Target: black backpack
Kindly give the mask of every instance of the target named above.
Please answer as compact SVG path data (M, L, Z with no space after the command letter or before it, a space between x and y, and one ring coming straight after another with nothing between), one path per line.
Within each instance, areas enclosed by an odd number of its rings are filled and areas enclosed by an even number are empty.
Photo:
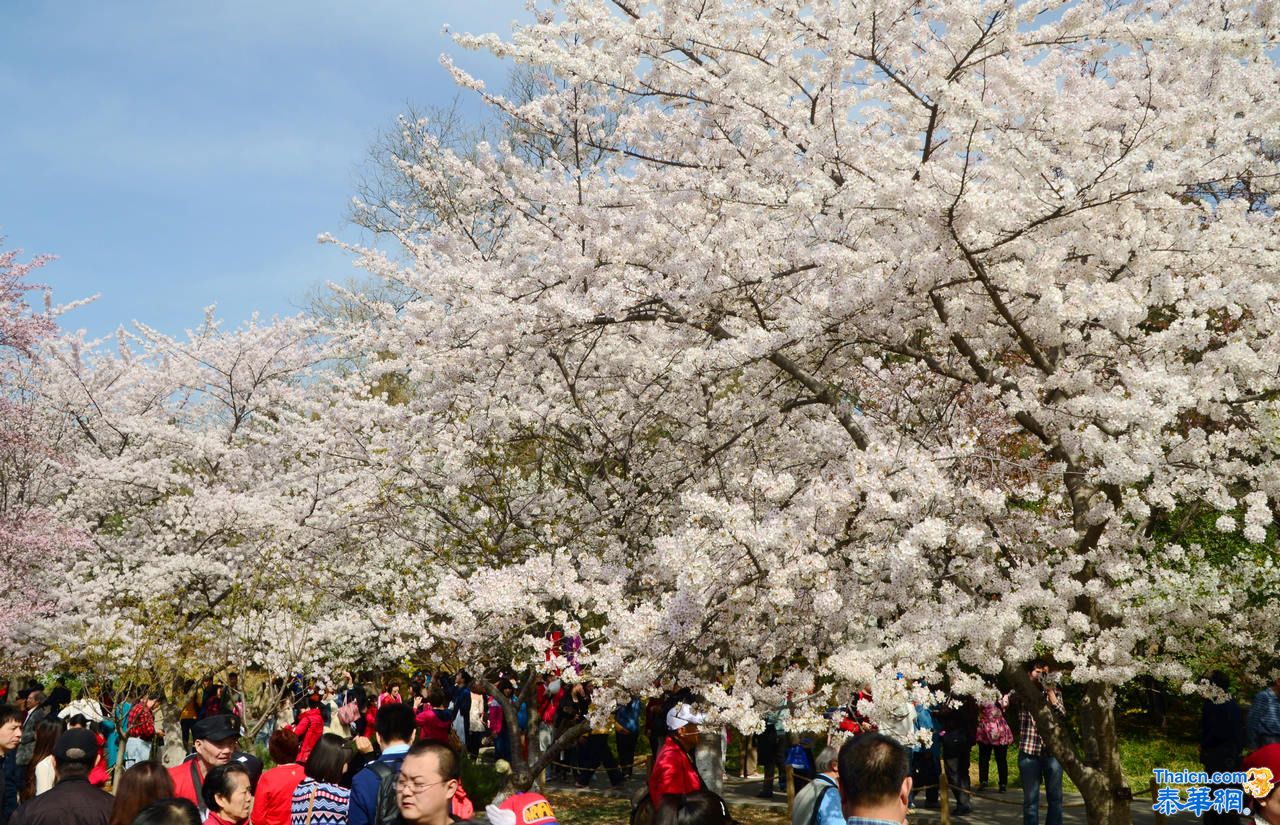
M823 798L828 791L832 790L835 787L823 781L821 789L818 791L811 814L810 825L817 825Z
M632 795L631 808L629 818L629 825L649 825L653 819L654 809L649 793L647 781Z
M374 817L372 825L395 825L400 822L400 817L395 786L399 773L398 769L383 761L374 761L367 766L379 777L379 787L375 802Z

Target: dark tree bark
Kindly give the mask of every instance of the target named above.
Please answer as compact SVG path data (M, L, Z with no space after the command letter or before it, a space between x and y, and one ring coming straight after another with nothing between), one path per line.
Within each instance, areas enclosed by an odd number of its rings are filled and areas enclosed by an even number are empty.
M526 758L520 747L518 719L519 701L530 701L537 672L531 667L526 672L517 702L502 694L496 686L484 678L477 678L473 681L485 694L494 698L502 708L505 722L504 735L508 737L511 770L507 781L508 789L514 792L522 792L530 789L537 778L552 760L559 749L579 738L590 731L590 723L585 720L566 730L554 740L551 746L531 763Z

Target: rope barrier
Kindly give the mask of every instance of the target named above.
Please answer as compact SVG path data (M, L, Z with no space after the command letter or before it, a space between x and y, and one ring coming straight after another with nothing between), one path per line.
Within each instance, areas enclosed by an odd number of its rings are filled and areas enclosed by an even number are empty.
M643 755L633 758L632 762L627 764L617 763L617 770L623 770L640 766L644 766L650 761L648 755ZM552 760L545 763L544 768L553 766L570 768L574 770L587 770L580 765L556 760ZM601 764L596 767L597 770L605 770L604 765Z

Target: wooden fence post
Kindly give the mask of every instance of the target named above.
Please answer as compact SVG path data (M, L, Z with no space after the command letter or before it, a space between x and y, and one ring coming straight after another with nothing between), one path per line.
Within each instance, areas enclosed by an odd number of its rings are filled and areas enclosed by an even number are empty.
M787 804L787 816L789 821L793 813L795 794L795 773L792 765L785 764L786 780Z
M938 777L939 793L940 815L941 825L951 825L951 814L949 800L950 792L945 765L941 763Z

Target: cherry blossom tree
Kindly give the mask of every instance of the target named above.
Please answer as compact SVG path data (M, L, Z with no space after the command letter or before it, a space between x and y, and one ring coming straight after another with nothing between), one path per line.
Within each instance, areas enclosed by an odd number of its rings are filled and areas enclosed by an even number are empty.
M341 546L359 520L335 514L340 492L356 483L325 448L321 379L326 351L309 324L293 318L226 331L210 316L201 328L176 339L140 324L113 342L89 342L75 335L50 351L41 380L47 405L74 426L78 439L74 472L67 474L60 512L93 540L90 551L65 557L42 571L55 598L48 619L27 623L33 641L53 662L77 664L108 675L143 674L166 685L231 666L280 674L319 660L327 598L349 586L341 564Z
M390 537L368 554L430 559L382 621L387 640L450 639L478 657L499 648L528 664L542 661L548 626L582 635L579 662L611 690L641 690L658 677L701 688L723 719L749 731L787 694L844 701L861 685L890 707L900 671L980 695L999 673L1014 683L1098 822L1129 821L1113 708L1118 685L1148 675L1195 687L1189 656L1209 650L1273 651L1259 607L1276 594L1269 530L1276 498L1277 221L1265 198L1204 197L1249 180L1252 193L1274 185L1277 130L1276 18L1270 3L958 3L562 0L510 36L460 37L458 42L543 71L556 80L525 102L508 101L454 67L455 77L529 134L551 138L558 149L535 160L503 143L464 156L422 139L432 162L403 164L424 191L449 190L453 210L395 228L407 260L359 251L369 272L422 297L397 306L371 301L359 386L393 374L410 389L395 405L350 393L328 423L373 444L366 468ZM1045 651L1067 668L1079 699L1069 724L1052 717L1018 663ZM1219 531L1244 535L1232 559L1213 558L1169 529L1172 514L1210 507Z
M52 260L43 256L21 263L18 250L4 250L0 252L0 553L6 561L0 570L0 647L8 658L18 653L17 637L24 618L48 610L50 601L35 572L62 554L83 550L86 538L59 519L51 507L59 492L55 479L66 457L66 423L54 416L40 403L38 388L31 377L43 347L57 335L55 310L48 306L39 312L27 304L27 295L38 286L28 281L31 273ZM18 657L6 663L17 666Z

